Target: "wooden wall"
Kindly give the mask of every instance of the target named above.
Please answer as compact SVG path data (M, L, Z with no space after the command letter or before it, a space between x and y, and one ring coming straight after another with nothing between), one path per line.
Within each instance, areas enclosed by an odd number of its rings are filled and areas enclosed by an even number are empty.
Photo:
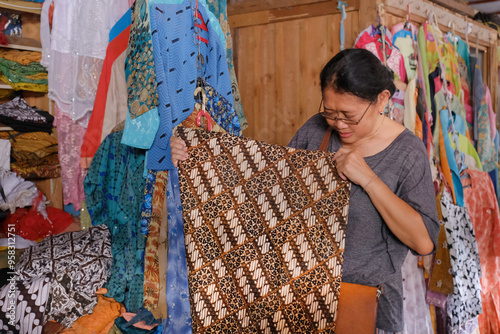
M250 14L239 14L229 18L232 29L235 67L244 110L249 126L243 134L248 137L276 144L286 145L300 126L318 110L321 97L319 82L319 73L328 60L340 50L340 15L335 3L330 1L321 3L321 6L305 5L300 8L285 9L280 12L264 11L254 12ZM358 16L356 11L350 10L344 23L346 34L346 47L352 46L357 35L358 27ZM249 15L259 24L251 24Z
M244 132L245 136L275 144L286 145L300 126L318 110L321 97L319 82L319 74L321 69L331 57L340 51L340 13L337 7L337 0L228 0L228 18L232 33L234 62L239 85L241 100L249 126ZM346 35L345 48L352 47L358 34L371 24L376 24L378 19L377 13L378 5L383 0L347 0L347 16L344 25ZM480 49L487 51L486 82L490 87L496 87L496 72L489 69L497 68L496 51L491 49L491 45L496 45L496 41L481 41ZM387 26L405 21L406 11L386 6L386 10L381 15ZM425 17L415 15L416 23L425 22ZM441 28L445 31L451 30L446 28L447 21ZM428 1L419 1L419 6ZM496 90L492 89L492 94L496 94Z

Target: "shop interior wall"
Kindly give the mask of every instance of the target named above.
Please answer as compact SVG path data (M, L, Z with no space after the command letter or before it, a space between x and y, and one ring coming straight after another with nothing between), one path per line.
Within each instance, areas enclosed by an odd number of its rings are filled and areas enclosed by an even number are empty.
M228 18L231 29L234 61L240 92L240 96L249 126L244 132L244 136L280 145L286 145L300 126L311 116L318 111L321 95L319 83L319 74L321 69L331 57L340 51L340 25L341 15L337 7L337 1L290 0L268 1L246 0L228 0ZM376 24L378 20L378 3L383 1L357 0L348 2L347 17L344 22L345 36L345 48L352 47L358 34L371 24ZM496 87L498 62L497 58L496 41L482 40L478 42L479 50L485 53L485 82L491 87ZM396 23L406 21L406 10L384 6L381 17L382 22L389 27ZM418 26L426 21L425 17L413 15L411 20ZM440 22L440 29L444 32L451 30L447 22ZM496 101L496 89L492 89L492 98Z
M293 6L280 10L267 9L245 13L236 13L229 8L229 22L232 32L234 61L242 103L249 126L244 132L245 136L275 144L286 145L300 126L318 110L321 98L319 75L321 69L340 49L340 26L341 16L335 1L321 1L316 3ZM358 33L358 11L348 8L347 17L344 22L346 48L352 46Z

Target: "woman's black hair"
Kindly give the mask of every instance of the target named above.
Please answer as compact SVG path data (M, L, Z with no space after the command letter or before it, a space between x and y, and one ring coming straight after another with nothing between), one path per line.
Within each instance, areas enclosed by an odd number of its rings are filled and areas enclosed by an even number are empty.
M382 62L373 54L369 51L364 49L345 49L337 54L325 65L320 74L321 90L332 89L339 93L349 93L370 102L376 102L379 94L385 90L388 90L392 96L395 92L394 77L392 70L382 64Z

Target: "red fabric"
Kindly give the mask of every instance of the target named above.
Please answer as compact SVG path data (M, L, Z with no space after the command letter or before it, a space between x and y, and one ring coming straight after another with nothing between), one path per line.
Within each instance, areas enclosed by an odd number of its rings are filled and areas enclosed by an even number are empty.
M4 35L6 34L0 33L0 44L3 45L7 46L8 45L8 41L6 36Z
M127 48L130 32L130 25L116 37L108 45L99 82L93 109L81 149L82 167L87 168L86 162L86 158L92 158L101 144L102 132L109 86L111 78L112 66L115 61Z
M40 192L39 196L33 200L32 206L30 209L22 208L17 209L13 214L8 214L2 225L1 232L6 233L9 226L15 225L16 234L27 240L36 241L42 240L49 235L62 233L73 221L73 217L69 214L60 209L52 207L47 207L46 212L49 220L45 219L41 213L37 209L41 199L43 198Z

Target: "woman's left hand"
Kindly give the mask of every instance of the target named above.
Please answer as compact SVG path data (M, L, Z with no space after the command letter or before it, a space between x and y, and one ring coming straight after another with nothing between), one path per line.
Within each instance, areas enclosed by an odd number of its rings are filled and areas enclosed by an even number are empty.
M334 155L333 159L336 163L337 170L340 177L344 180L348 179L352 182L361 186L364 188L377 176L372 170L366 163L362 156L357 151L347 147L341 147Z

